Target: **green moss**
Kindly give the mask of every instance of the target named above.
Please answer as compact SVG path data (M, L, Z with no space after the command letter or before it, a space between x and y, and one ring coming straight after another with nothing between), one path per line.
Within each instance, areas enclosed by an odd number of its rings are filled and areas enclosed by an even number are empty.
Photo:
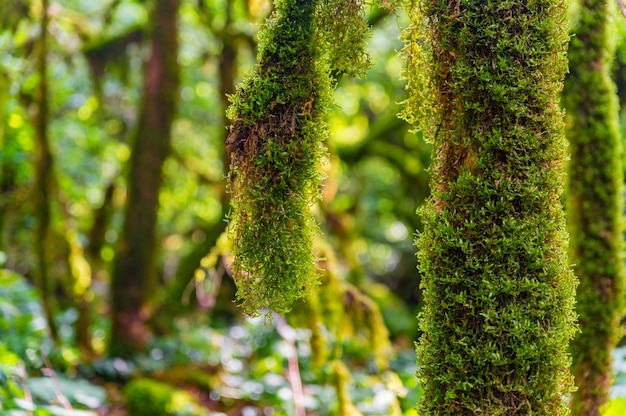
M424 332L418 346L419 377L424 391L418 410L421 415L567 415L566 396L572 386L567 345L575 331L573 309L576 280L568 266L564 217L559 200L563 181L562 165L566 147L558 98L567 65L565 55L567 38L566 3L561 0L516 1L512 0L463 0L448 2L424 0L411 7L412 26L405 32L406 75L410 96L404 117L417 123L433 146L431 198L421 211L425 230L416 238L425 305L419 321Z
M234 122L226 144L231 156L231 175L232 209L230 220L234 256L233 275L238 287L237 296L246 314L255 315L261 306L283 313L290 310L294 301L303 297L318 284L315 256L312 251L312 239L318 229L310 211L311 205L319 198L322 175L320 169L327 155L322 143L328 137L324 115L330 104L333 80L330 73L354 73L363 60L362 43L353 44L354 34L362 32L362 26L354 27L361 17L352 15L360 11L361 1L347 2L339 8L339 21L350 19L339 26L336 20L326 18L330 12L325 3L315 0L285 0L276 2L275 12L266 24L260 36L258 65L238 88L228 114ZM334 58L339 55L338 49L332 48L327 52L324 47L333 44L343 45L347 57L335 64Z
M147 379L138 379L132 381L125 387L124 392L126 399L126 409L129 416L153 416L157 415L172 416L208 416L208 411L199 406L196 400L186 392L175 388L170 385Z
M611 17L613 2L604 0L590 0L580 3L569 49L570 73L566 80L562 101L567 111L567 134L570 144L571 159L569 166L567 202L570 237L570 260L580 281L576 305L581 331L572 342L573 371L578 389L573 395L571 407L574 415L596 414L609 397L612 369L611 353L622 334L620 319L624 311L624 276L622 235L623 189L622 147L618 124L618 100L610 74L615 48L613 38Z
M353 76L363 75L370 64L369 57L365 51L366 42L370 35L369 26L363 18L364 6L364 0L324 0L319 3L319 9L316 15L316 23L322 44L320 48L326 53L331 69L332 74L338 76L344 75Z
M278 4L274 16L267 22L260 41L260 62L253 74L239 87L229 114L234 121L227 143L231 156L232 191L233 197L231 223L234 240L234 277L238 287L238 297L245 312L253 315L261 305L285 314L293 303L318 283L311 240L316 226L308 208L318 196L321 177L318 167L325 153L320 144L326 136L323 118L329 95L329 87L324 80L322 69L316 65L317 53L313 45L312 15L315 9L315 2L304 0L297 1L287 0Z

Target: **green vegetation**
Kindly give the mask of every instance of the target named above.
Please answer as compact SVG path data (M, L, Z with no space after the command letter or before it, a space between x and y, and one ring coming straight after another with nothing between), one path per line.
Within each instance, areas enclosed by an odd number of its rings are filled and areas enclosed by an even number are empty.
M572 369L577 385L571 405L573 415L599 414L599 408L607 401L612 380L611 353L624 333L620 323L624 313L623 214L623 153L618 121L618 99L611 77L611 68L615 51L612 29L612 1L585 1L577 8L568 55L570 62L570 73L567 77L562 102L567 111L567 134L570 145L571 159L569 163L567 202L570 239L570 259L580 283L578 288L576 305L581 331L574 339L571 345L573 360Z
M433 146L431 198L421 212L425 226L417 241L424 299L421 328L424 332L418 346L419 377L425 392L417 411L423 415L483 414L488 415L568 415L566 395L572 388L567 345L575 330L574 300L575 278L567 264L565 223L559 199L562 189L562 166L566 147L558 101L566 66L566 2L553 0L492 2L476 1L455 2L425 1L411 9L412 27L405 33L407 64L405 71L412 98L407 102L406 119L419 122ZM426 92L420 96L420 85Z
M233 274L238 286L238 297L245 312L254 315L262 306L284 313L290 310L292 303L317 285L314 255L312 251L312 240L316 227L310 211L311 203L318 197L321 180L320 166L324 154L320 143L326 138L324 112L328 104L330 87L314 45L313 15L316 2L309 0L287 0L278 4L273 18L267 22L259 46L259 63L255 72L239 88L229 114L234 123L227 141L227 147L231 154L231 171L233 199L231 222L234 241L234 257Z
M148 379L138 379L132 381L126 385L124 392L127 402L127 410L131 416L151 416L155 415L172 416L207 416L209 413L198 405L196 400L188 393L184 391L178 390L167 384Z

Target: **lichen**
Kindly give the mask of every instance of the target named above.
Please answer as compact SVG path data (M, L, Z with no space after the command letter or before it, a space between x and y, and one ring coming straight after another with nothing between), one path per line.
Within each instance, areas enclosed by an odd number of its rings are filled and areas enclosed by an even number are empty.
M198 404L196 400L187 392L176 388L170 385L153 380L147 379L137 379L128 383L124 389L124 394L126 398L126 407L129 414L135 416L161 415L168 416L207 416L208 412Z

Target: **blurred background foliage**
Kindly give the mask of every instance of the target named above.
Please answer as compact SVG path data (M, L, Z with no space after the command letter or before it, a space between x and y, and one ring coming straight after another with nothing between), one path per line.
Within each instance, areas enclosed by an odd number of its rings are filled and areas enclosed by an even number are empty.
M397 116L407 95L402 75L400 28L408 26L403 10L369 4L365 17L373 29L367 46L372 64L363 79L338 79L328 123L331 131L322 200L314 209L323 234L316 243L323 259L320 297L297 305L286 321L276 318L271 326L259 319L246 319L236 308L233 282L229 275L229 243L225 233L229 202L226 177L229 162L224 147L229 122L224 115L235 86L256 61L257 32L273 7L270 0L181 0L178 17L180 84L171 136L171 150L163 166L163 182L159 192L155 286L147 300L149 344L126 358L109 355L111 273L124 221L130 164L145 79L143 68L150 54L147 39L154 30L150 15L154 1L124 0L0 0L0 414L85 414L262 415L299 415L290 358L298 357L303 405L309 415L413 415L418 395L413 342L418 338L416 317L421 301L413 238L422 225L415 212L427 196L430 147ZM47 135L53 162L49 177L50 224L45 244L52 316L59 333L52 338L38 287L36 229L39 222L36 123L41 105L38 89L42 81L37 55L41 48L41 20L46 2L48 18L46 44L48 118ZM617 18L619 30L615 72L622 108L626 102L626 23ZM606 414L619 414L624 402L614 401ZM616 353L618 375L626 373L621 353ZM616 395L626 378L617 376Z

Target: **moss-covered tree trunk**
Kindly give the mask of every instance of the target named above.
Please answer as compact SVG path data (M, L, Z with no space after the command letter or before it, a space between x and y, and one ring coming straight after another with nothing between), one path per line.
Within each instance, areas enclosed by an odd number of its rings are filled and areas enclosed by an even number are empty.
M622 147L618 123L618 100L611 77L611 65L615 50L612 40L611 0L583 0L580 4L569 49L570 73L567 77L562 101L567 112L567 134L570 144L571 160L569 164L568 197L568 223L571 237L570 258L580 282L576 304L581 332L577 334L571 345L573 360L572 370L577 386L572 398L571 408L574 415L599 416L599 407L608 400L612 376L612 364L611 353L622 334L620 326L624 303L623 229L622 225L623 191Z
M568 415L567 394L572 387L567 346L574 332L574 305L575 278L567 263L565 222L559 198L563 180L562 167L566 146L558 97L566 67L567 18L564 0L508 1L465 0L423 0L411 11L413 26L407 32L407 75L412 96L407 103L406 118L422 121L428 139L433 142L432 196L422 211L425 228L417 240L425 303L421 320L422 335L418 347L418 374L425 392L418 408L420 415Z
M150 39L151 53L145 67L145 84L136 136L133 146L127 189L127 201L124 226L113 267L111 293L112 303L112 331L109 348L109 354L124 357L145 346L149 333L146 324L149 314L149 297L155 283L154 254L158 248L156 239L158 196L162 181L162 166L170 150L170 128L175 115L179 83L177 24L179 0L156 0L153 7Z

